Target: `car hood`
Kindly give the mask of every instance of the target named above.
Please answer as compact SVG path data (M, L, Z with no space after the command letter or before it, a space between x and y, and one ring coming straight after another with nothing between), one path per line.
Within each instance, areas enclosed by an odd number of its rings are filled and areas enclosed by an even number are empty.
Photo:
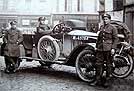
M65 20L64 22L66 25L71 27L72 28L84 28L82 27L86 28L86 23L84 21L80 20L68 19L70 20Z
M70 32L69 31L68 35L72 35L81 36L90 36L97 37L99 35L97 33L89 32L81 30L74 30Z

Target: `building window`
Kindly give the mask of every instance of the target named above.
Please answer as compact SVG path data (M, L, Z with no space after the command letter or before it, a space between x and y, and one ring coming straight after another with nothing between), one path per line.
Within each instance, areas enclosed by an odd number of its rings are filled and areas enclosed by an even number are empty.
M80 9L80 0L78 0L78 4L76 5L78 5L77 10L79 13Z
M8 3L8 10L16 10L16 6L17 2L16 0L9 0Z
M24 0L27 2L31 2L31 0Z
M0 0L0 10L2 10L4 6L3 5L4 1L2 0Z
M46 2L46 0L40 0L40 2Z
M31 0L25 0L25 8L28 10L32 9L31 8Z
M65 11L67 11L67 4L68 4L67 0L65 0Z
M123 10L123 0L113 0L113 10L116 11Z

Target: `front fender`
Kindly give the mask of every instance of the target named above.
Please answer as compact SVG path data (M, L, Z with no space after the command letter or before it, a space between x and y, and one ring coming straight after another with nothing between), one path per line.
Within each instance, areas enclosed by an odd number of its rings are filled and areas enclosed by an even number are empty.
M68 60L66 64L67 65L71 66L75 66L75 62L78 55L82 50L90 50L95 51L95 48L87 43L85 44L83 44L76 46L70 54L68 58Z

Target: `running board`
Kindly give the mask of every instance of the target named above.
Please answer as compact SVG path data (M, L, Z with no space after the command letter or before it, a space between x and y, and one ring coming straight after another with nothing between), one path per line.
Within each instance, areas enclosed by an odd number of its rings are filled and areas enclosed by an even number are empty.
M43 60L38 58L28 57L18 57L21 59L28 59L38 61L42 61L47 63L58 64L65 64L67 62L65 61L53 61ZM63 60L63 59L62 58L62 60Z
M66 58L62 57L59 57L58 60L61 61L66 61Z

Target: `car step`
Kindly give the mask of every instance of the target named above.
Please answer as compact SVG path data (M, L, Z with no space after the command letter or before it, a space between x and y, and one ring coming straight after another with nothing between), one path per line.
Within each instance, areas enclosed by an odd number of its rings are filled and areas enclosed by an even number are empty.
M65 61L67 59L63 57L59 57L58 60L59 61Z
M43 60L38 58L28 57L18 57L21 59L28 59L38 61L42 61L47 63L58 64L65 64L66 62L64 57L64 59L62 58L63 59L58 59L58 61L53 61Z

